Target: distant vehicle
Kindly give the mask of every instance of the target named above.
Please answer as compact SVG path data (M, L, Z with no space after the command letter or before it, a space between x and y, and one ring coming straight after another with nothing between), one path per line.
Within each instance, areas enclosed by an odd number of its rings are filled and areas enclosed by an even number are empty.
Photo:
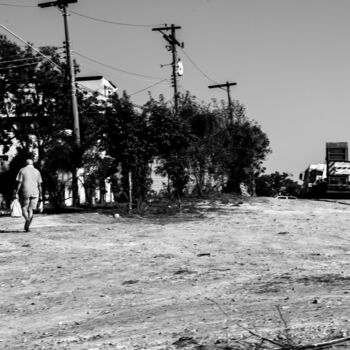
M306 198L312 198L331 197L335 198L340 197L350 197L350 163L348 160L348 146L346 142L340 142L336 143L326 142L326 164L311 164L299 177L303 182L301 197Z
M297 197L288 195L279 195L274 198L279 199L286 199L293 200L297 199Z

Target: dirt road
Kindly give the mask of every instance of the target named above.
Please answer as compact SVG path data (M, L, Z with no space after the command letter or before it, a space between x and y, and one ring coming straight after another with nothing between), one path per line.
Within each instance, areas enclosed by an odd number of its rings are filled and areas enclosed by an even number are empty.
M96 213L49 215L37 215L30 233L22 232L23 220L0 217L0 349L96 349L194 349L196 344L214 344L219 339L237 338L237 342L251 341L245 328L273 338L279 330L284 330L283 320L287 323L296 341L312 342L345 333L349 330L350 300L350 206L344 204L298 200L252 199L240 205L200 204L202 214L186 214L170 218L118 218ZM284 316L282 321L276 305Z

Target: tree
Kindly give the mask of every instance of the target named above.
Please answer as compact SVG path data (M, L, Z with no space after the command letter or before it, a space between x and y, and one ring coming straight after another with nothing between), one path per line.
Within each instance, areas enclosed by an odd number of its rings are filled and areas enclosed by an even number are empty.
M3 120L3 127L0 134L0 140L6 152L14 141L23 149L37 149L40 160L44 155L51 141L57 137L57 133L69 128L69 104L66 103L67 99L68 87L61 71L53 68L52 63L44 59L38 53L33 53L30 47L22 49L2 36L0 40L0 54L5 63L1 65L3 71L0 87L0 113L7 120ZM60 58L55 48L45 47L40 50L59 66Z
M136 112L133 105L130 101L129 97L125 91L120 98L117 93L111 97L107 106L105 115L104 144L108 154L114 159L114 166L121 169L121 187L125 193L130 193L132 188L132 197L137 199L139 205L145 199L151 185L150 172L150 166L153 156L153 148L150 142L149 127L147 122L145 113L140 114Z
M163 176L168 176L170 182L168 190L169 195L174 194L180 205L185 189L190 177L190 164L188 156L188 149L191 143L192 137L190 130L190 123L184 119L181 113L177 116L173 115L171 110L161 95L158 102L152 98L144 107L145 112L148 116L148 121L151 132L151 143L154 148L155 155L160 163L155 171Z
M245 114L245 108L236 101L233 107L233 121L228 114L226 105L213 100L213 104L206 105L197 101L195 97L187 93L179 98L179 114L175 117L162 97L157 101L151 99L146 106L157 156L160 162L158 172L164 176L168 176L170 183L177 198L181 198L192 176L195 180L197 192L201 196L206 181L212 178L217 184L221 183L226 191L239 191L239 185L243 182L253 187L255 175L262 171L262 164L266 156L270 151L268 138L257 123L248 119Z
M194 96L193 97L188 93L180 99L180 115L182 119L190 124L191 140L187 151L190 169L191 173L195 180L196 189L199 196L202 196L204 188L206 184L206 180L209 181L210 177L215 175L214 168L215 168L213 156L217 144L216 139L218 133L220 129L220 125L219 118L210 109L210 105L206 105L198 103Z
M266 134L262 130L258 123L247 118L245 112L245 108L236 101L233 105L233 120L231 121L229 116L219 111L218 115L224 120L223 126L218 134L217 140L218 144L216 148L215 158L216 158L219 173L228 177L225 185L224 190L228 192L239 192L241 183L246 183L250 187L254 188L254 179L262 170L262 166L263 162L266 158L267 154L271 152L269 145L269 140Z
M290 195L298 197L300 194L301 186L296 182L291 179L289 174L284 172L280 173L276 171L276 172L268 175L264 174L256 178L256 191L258 196L268 196L270 197L278 195Z
M170 104L161 96L157 101L152 98L143 106L141 113L136 111L125 91L121 96L113 95L107 103L98 102L97 95L78 93L82 146L78 150L73 140L69 84L64 65L56 49L52 47L45 47L40 50L51 60L44 59L29 47L22 49L4 37L0 37L1 72L0 81L0 110L3 126L0 130L0 140L5 153L13 143L26 152L34 150L39 159L38 166L42 172L46 189L55 205L60 205L64 199L61 173L74 173L78 167L84 167L84 174L81 178L88 198L92 203L91 194L96 186L103 191L106 179L118 171L121 179L119 186L129 198L137 198L139 203L146 199L151 186L150 165L154 159L158 160L157 172L169 178L168 193L180 200L189 188L190 180L194 179L197 192L201 195L209 179L221 183L226 191L238 191L241 182L253 184L255 177L262 172L262 163L269 152L269 140L258 124L246 117L244 106L235 101L232 108L233 120L225 103L204 104L188 93L180 96L178 114L174 116ZM61 69L53 66L51 62L55 62ZM25 62L18 65L13 62Z
M54 176L53 172L61 161L63 154L67 156L65 163L70 170L74 161L74 152L72 138L68 132L71 128L69 96L69 86L63 73L64 67L60 60L60 56L55 47L44 47L40 49L51 61L34 52L28 45L24 50L1 35L0 40L0 55L3 61L1 64L2 72L0 87L0 109L2 126L0 133L0 141L5 154L13 144L24 152L34 152L38 160L38 168L43 171L44 185L49 192L57 190L55 181L51 181L50 176ZM62 66L62 71L56 67ZM52 62L55 62L57 66L53 66ZM49 169L50 164L53 168Z
M66 172L72 174L82 165L82 158L84 153L96 148L99 153L98 143L102 137L103 107L95 95L78 94L80 110L81 134L81 147L77 150L73 137L73 121L71 115L71 109L70 86L64 63L55 47L44 47L39 50L50 60L44 58L29 47L22 49L2 36L0 40L0 55L4 63L0 62L3 74L0 78L0 108L2 127L0 131L0 141L5 154L13 144L25 151L34 151L38 159L38 166L42 172L44 190L50 193L50 198L55 206L62 206L64 198L62 192L71 179L65 179L63 184L60 172Z

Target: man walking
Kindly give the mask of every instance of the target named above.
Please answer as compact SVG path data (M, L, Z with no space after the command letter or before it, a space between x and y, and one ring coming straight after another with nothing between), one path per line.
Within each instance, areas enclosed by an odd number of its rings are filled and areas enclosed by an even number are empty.
M27 165L19 171L16 178L17 184L15 195L19 200L21 204L23 217L25 218L25 223L24 228L28 233L31 222L33 218L34 212L38 205L38 201L42 201L42 180L40 172L33 165L33 160L27 158L26 163Z

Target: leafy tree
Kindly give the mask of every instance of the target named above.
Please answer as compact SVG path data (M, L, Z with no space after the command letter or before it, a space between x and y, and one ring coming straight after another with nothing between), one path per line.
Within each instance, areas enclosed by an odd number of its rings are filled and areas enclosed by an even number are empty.
M69 113L69 104L66 103L68 90L65 79L61 71L53 68L52 63L42 58L39 54L35 53L28 47L23 50L15 44L10 42L4 37L0 37L0 55L6 63L2 64L3 71L0 87L0 113L6 120L0 134L0 140L6 152L15 140L18 146L25 150L37 149L40 158L45 157L45 153L51 141L56 138L58 133L70 126L68 119ZM51 61L60 64L60 58L55 48L46 47L41 49L44 54L50 57ZM22 117L21 121L17 120L11 117Z
M103 141L105 136L104 132L105 128L105 116L106 102L98 98L98 93L80 93L78 97L81 140L81 146L79 152L76 152L78 158L76 163L83 171L79 172L79 177L85 191L85 195L87 202L92 206L95 190L99 189L101 193L105 193L105 182L107 178L113 174L116 170L110 157L106 156L105 145ZM101 202L105 200L102 194Z
M85 152L83 156L82 167L82 171L80 175L80 179L82 179L82 184L84 188L87 202L90 206L94 204L94 195L97 188L102 195L100 201L102 204L104 201L104 197L103 195L106 191L105 185L106 179L112 175L116 172L114 165L114 160L103 153L95 149L92 148Z
M280 194L283 195L290 195L298 197L300 193L301 186L296 182L291 179L289 174L284 172L283 173L275 172L268 175L264 174L256 178L256 191L258 196L275 196Z
M163 176L168 176L172 188L168 188L169 195L173 192L176 198L180 201L190 177L190 164L188 156L188 149L191 143L192 137L190 130L190 124L180 112L180 116L174 116L170 108L161 95L158 101L151 99L145 106L145 112L148 116L148 120L151 131L151 144L153 145L155 154L159 162L158 167L156 171Z
M69 97L68 96L69 88L65 77L61 70L56 67L65 65L61 64L59 55L54 47L45 47L40 49L51 61L44 59L41 55L34 53L30 47L22 49L2 36L0 40L0 55L3 61L2 65L3 71L0 87L0 112L3 117L1 121L3 126L0 132L0 142L3 146L5 154L13 144L25 152L35 151L38 161L38 167L43 171L44 183L48 190L51 184L55 186L47 176L53 176L53 172L60 162L63 155L67 155L66 164L71 168L74 163L72 138L68 136L67 130L71 129ZM65 152L57 152L57 148L62 151L63 147ZM48 169L49 165L54 165L52 169ZM53 66L52 61L58 65Z
M151 99L147 105L150 125L152 130L153 140L156 150L156 154L160 161L158 172L163 175L168 177L176 195L179 199L182 195L192 176L195 180L198 195L202 194L206 179L212 178L217 182L223 182L225 191L238 191L241 181L253 185L256 174L262 171L262 162L270 151L268 138L257 123L246 118L244 107L236 102L233 109L233 119L227 114L227 106L223 103L219 104L214 100L213 105L200 103L188 93L181 97L179 105L179 115L175 117L162 97L157 101Z
M41 49L51 62L43 58L28 47L24 49L0 36L0 52L2 72L0 79L0 112L6 122L0 130L0 142L6 153L14 141L25 152L36 150L46 189L56 206L63 201L61 172L73 173L80 166L84 167L83 183L88 199L96 186L104 191L105 179L119 171L121 179L119 186L125 193L129 193L132 185L132 194L139 202L145 199L151 187L150 164L156 157L159 165L156 172L169 178L169 193L179 199L186 193L190 179L194 179L198 195L202 194L208 179L223 183L226 191L238 191L240 182L253 183L255 177L262 172L262 163L269 152L269 140L258 124L246 117L244 106L235 101L230 117L226 103L214 101L206 106L188 93L180 97L178 115L174 116L170 106L161 95L158 101L152 98L144 105L141 113L137 112L126 93L113 95L107 103L101 103L95 95L78 93L82 145L78 151L73 141L69 85L65 73L65 66L55 48L45 47ZM63 69L57 69L52 65L53 61ZM15 66L14 62L25 63Z
M140 203L144 200L150 188L151 183L150 174L150 165L153 155L153 148L150 142L149 128L146 119L146 113L140 114L136 112L133 105L125 91L121 97L116 94L112 96L106 109L105 117L104 142L108 155L114 159L114 165L116 168L120 166L121 172L121 186L125 194L128 193L132 184L133 197ZM128 178L131 174L131 183Z
M218 170L221 175L227 175L227 181L224 189L228 192L238 192L241 183L245 183L254 188L254 177L262 171L262 166L267 154L271 152L269 145L269 140L266 134L262 131L260 126L254 121L248 119L245 114L245 108L235 101L233 111L233 119L219 111L219 115L224 118L224 125L218 135L217 141L219 142L216 148L217 151L215 155L218 165Z
M24 50L1 35L0 40L0 55L3 61L1 65L3 74L0 78L0 112L3 117L1 121L3 126L0 130L0 141L5 154L13 143L26 152L34 150L38 159L38 165L43 175L45 189L49 192L54 205L62 205L63 197L62 192L67 183L63 184L58 173L62 171L72 173L82 165L82 155L90 149L94 149L101 138L101 126L103 122L101 104L97 102L96 95L86 96L82 93L78 94L79 102L82 144L80 149L76 148L73 138L72 129L70 86L66 72L66 68L55 47L42 47L41 51L50 61L35 53L27 46ZM52 65L53 61L57 66Z
M187 93L181 100L180 115L182 119L190 124L191 140L187 152L191 173L195 180L197 193L201 196L206 183L210 176L215 174L213 170L215 163L213 157L217 144L216 140L220 127L219 117L210 111L210 106L198 103L195 98Z

